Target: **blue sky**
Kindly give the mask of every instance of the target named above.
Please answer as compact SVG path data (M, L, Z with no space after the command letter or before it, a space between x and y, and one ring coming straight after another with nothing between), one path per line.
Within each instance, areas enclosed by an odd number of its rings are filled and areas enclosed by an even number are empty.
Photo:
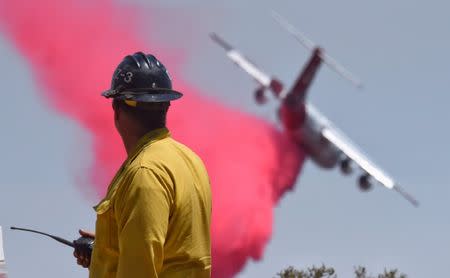
M274 234L262 261L249 263L239 277L270 277L288 264L299 267L324 263L335 267L341 277L350 277L354 265L364 264L374 273L386 267L396 267L413 277L439 277L450 256L450 225L447 214L450 209L449 132L447 121L449 117L450 57L447 53L450 46L448 9L450 5L445 1L391 1L363 2L354 0L330 1L232 1L215 5L205 1L122 1L126 4L148 7L158 6L169 13L186 15L181 17L160 18L167 25L156 35L162 42L177 45L189 54L184 70L185 78L223 102L275 122L276 102L261 108L254 104L251 93L255 87L253 81L226 59L224 52L210 41L207 34L215 30L269 73L276 75L288 86L293 81L309 54L271 20L269 10L276 9L345 66L363 80L365 88L359 91L326 67L322 68L309 93L309 99L326 115L422 203L417 210L394 193L377 186L371 193L359 193L353 177L343 177L336 171L324 171L307 161L294 191L286 195L275 210ZM84 166L92 160L89 135L73 121L53 111L40 95L27 62L0 33L0 80L6 104L0 110L0 123L3 129L0 146L2 175L0 201L0 224L4 229L5 253L11 277L86 277L86 271L77 267L68 248L37 236L6 230L11 225L33 227L73 239L79 226L93 230L95 218L91 207L97 200L93 193L76 185L83 180ZM188 18L193 29L188 32L182 27Z

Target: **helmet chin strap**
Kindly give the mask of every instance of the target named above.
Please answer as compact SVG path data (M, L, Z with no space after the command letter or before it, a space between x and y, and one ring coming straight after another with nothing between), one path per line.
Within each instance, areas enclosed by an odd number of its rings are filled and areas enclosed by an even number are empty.
M135 107L137 106L137 101L131 100L124 100L124 101L128 106Z

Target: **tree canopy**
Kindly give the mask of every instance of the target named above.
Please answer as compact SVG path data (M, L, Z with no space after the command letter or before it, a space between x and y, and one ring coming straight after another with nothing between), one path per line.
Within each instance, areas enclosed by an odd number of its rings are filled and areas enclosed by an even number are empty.
M283 278L338 278L334 268L325 266L323 263L320 267L315 266L309 267L305 270L298 270L291 266L285 269L278 273L276 277ZM406 274L401 273L396 269L389 270L385 269L383 273L374 276L368 273L366 267L359 266L354 269L355 278L407 278Z

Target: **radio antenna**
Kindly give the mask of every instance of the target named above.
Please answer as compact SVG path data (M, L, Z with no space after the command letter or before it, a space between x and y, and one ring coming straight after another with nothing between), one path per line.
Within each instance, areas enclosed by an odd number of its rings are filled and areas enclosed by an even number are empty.
M17 230L30 232L40 234L51 238L61 243L71 247L74 247L74 243L71 241L64 239L60 237L49 234L42 232L30 229L21 228L15 227L9 227L13 230Z

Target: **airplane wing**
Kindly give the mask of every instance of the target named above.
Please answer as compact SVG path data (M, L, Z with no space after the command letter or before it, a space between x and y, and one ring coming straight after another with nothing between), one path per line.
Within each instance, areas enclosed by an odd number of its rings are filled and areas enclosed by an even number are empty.
M323 137L333 144L342 151L342 153L350 159L361 168L361 169L375 180L384 186L389 189L393 189L399 193L416 207L419 205L418 201L408 193L395 182L392 178L373 162L365 155L341 132L330 123L322 129L322 133Z

